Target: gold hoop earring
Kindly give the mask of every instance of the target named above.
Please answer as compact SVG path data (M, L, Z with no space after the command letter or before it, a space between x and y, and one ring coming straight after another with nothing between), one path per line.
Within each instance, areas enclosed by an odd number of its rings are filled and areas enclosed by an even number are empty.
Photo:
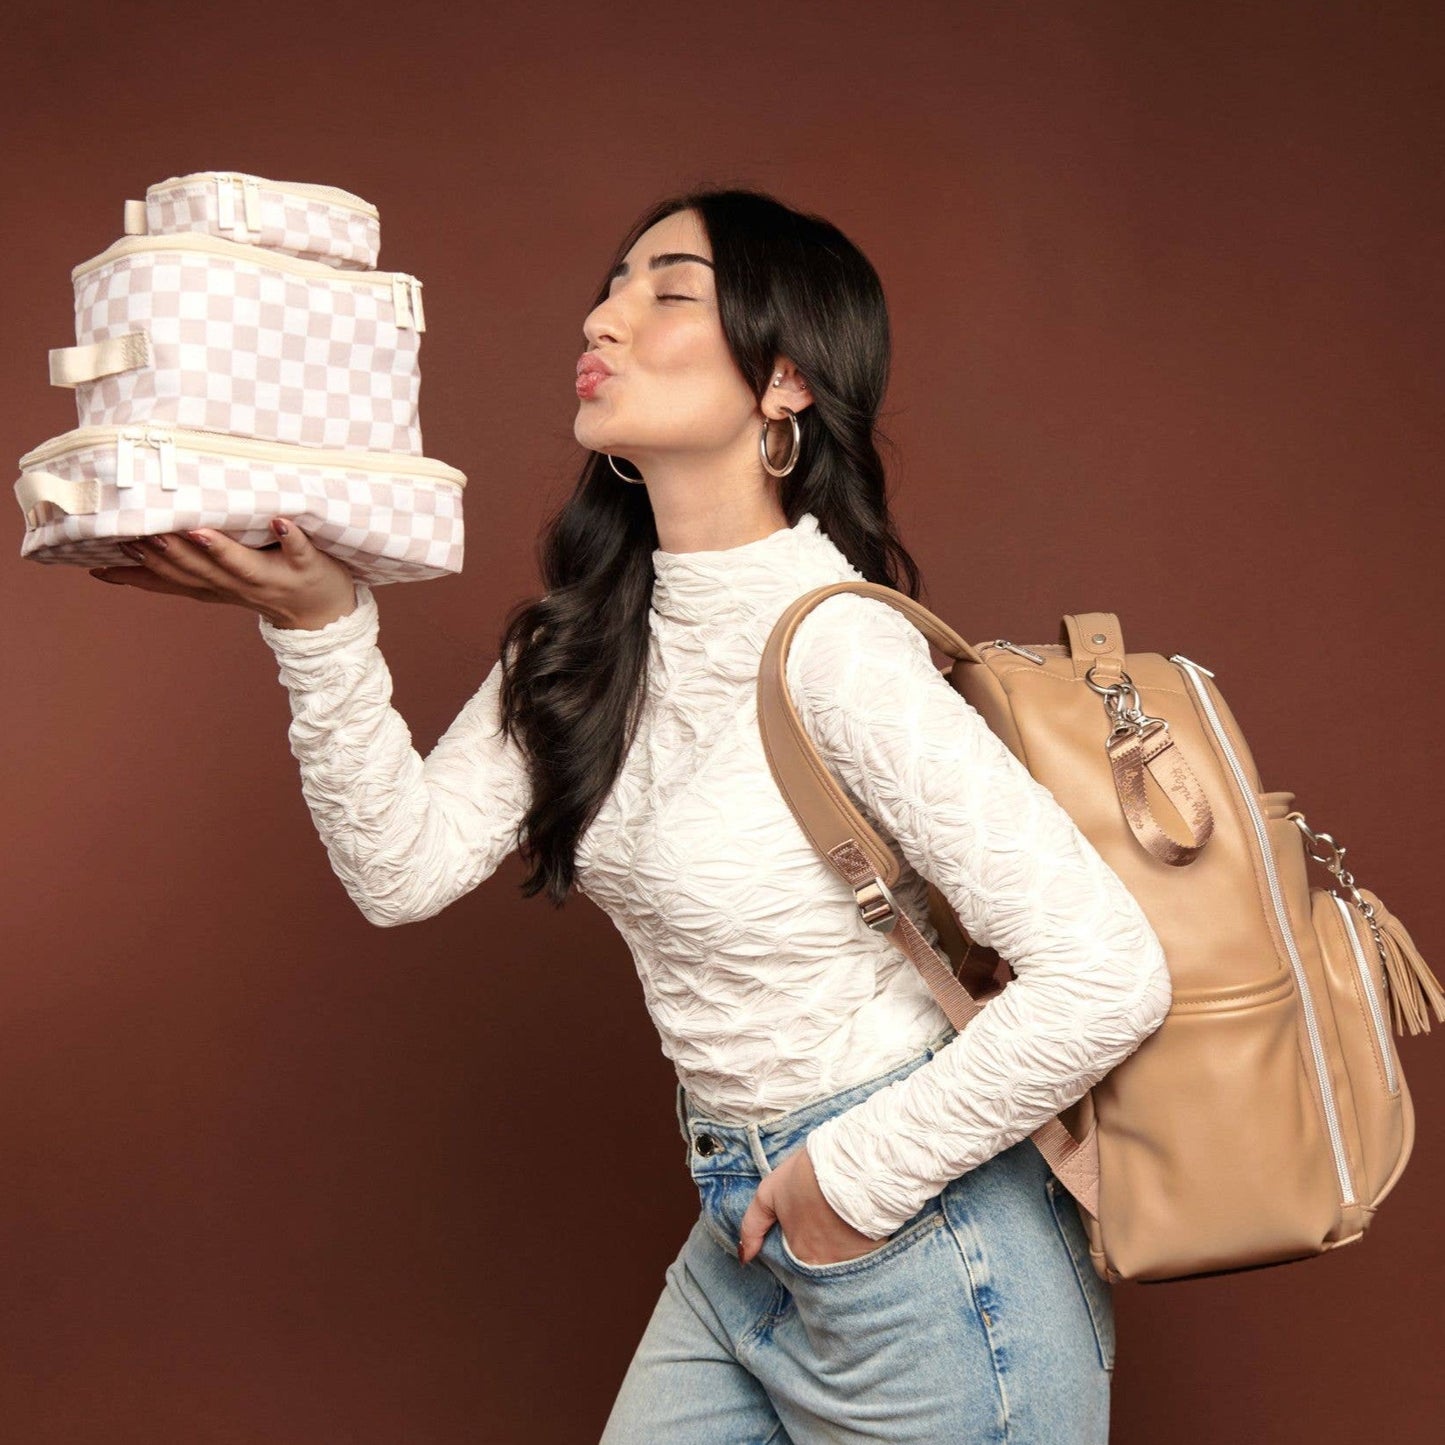
M630 476L623 472L617 467L616 462L611 454L605 454L610 465L615 474L625 481L633 483L638 483L644 480L640 470L636 476Z
M785 465L780 469L773 467L769 457L767 447L770 419L765 416L759 438L759 449L763 467L773 477L786 477L794 469L799 459L801 447L801 429L795 412L790 408L784 407L791 425L792 437L791 452Z

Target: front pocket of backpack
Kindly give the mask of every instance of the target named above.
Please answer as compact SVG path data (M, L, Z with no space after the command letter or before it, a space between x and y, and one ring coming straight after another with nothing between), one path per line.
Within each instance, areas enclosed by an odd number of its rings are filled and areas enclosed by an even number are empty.
M1365 917L1343 897L1327 888L1311 889L1311 921L1320 956L1320 969L1332 1008L1338 1041L1338 1066L1354 1110L1360 1179L1356 1182L1362 1202L1375 1208L1396 1176L1408 1143L1405 1124L1404 1078L1392 1035L1383 964Z

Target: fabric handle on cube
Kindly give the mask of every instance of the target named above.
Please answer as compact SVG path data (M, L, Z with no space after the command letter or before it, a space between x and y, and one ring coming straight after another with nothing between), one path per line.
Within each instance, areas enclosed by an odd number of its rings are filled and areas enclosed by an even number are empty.
M52 385L69 388L107 376L140 369L152 365L153 357L149 332L138 331L115 336L100 341L63 348L51 349L49 353L50 381Z
M94 514L99 510L100 484L97 479L67 478L43 471L27 471L14 484L15 495L30 529L39 526L37 504L48 501L69 515Z

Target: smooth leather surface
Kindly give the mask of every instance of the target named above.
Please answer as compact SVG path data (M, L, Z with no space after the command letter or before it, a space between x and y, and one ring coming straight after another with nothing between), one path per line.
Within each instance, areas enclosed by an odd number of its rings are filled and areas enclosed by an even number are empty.
M783 613L764 652L759 675L759 719L767 755L780 789L813 843L872 905L886 908L870 874L888 884L897 876L893 854L842 794L805 735L782 680L787 646L800 619L828 594L845 589L879 597L906 614L953 663L945 675L1038 780L1051 790L1139 901L1164 947L1173 985L1173 1005L1163 1025L1059 1119L1045 1155L1091 1149L1097 1161L1096 1209L1082 1211L1095 1270L1107 1281L1160 1282L1302 1260L1359 1239L1408 1160L1414 1137L1413 1108L1394 1040L1368 1007L1372 980L1383 1010L1387 983L1371 933L1355 907L1347 905L1367 967L1363 976L1333 892L1310 886L1303 835L1287 817L1294 794L1262 791L1257 767L1235 717L1214 682L1157 653L1126 653L1118 617L1105 611L1066 615L1054 644L1028 644L1041 662L986 642L974 646L913 600L875 583L842 583L808 592ZM1085 674L1104 687L1128 675L1146 715L1163 718L1210 813L1208 838L1186 866L1168 863L1140 843L1107 753L1112 721ZM943 960L904 923L889 936L908 953L952 1016L971 1017L982 1005L973 995L997 983L998 958L980 950L958 982L947 967L966 955L970 942L955 918L941 937L949 957ZM953 911L935 889L929 897L934 920ZM1212 721L1195 688L1203 687L1217 719Z

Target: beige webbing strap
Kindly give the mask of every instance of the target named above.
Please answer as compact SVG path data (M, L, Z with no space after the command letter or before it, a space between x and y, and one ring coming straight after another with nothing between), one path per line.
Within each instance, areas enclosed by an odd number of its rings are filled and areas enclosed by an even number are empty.
M124 204L124 216L123 227L125 235L148 235L147 209L145 200L126 200Z
M81 345L51 349L49 353L50 381L52 385L70 388L106 376L118 374L150 366L153 360L150 335L144 331L136 331Z
M37 504L48 501L68 515L93 514L99 510L100 484L97 479L67 478L43 471L26 471L14 484L15 494L30 530L40 525Z
M1194 862L1212 836L1215 821L1208 798L1164 719L1142 716L1137 692L1133 692L1133 711L1118 712L1133 686L1125 669L1126 651L1118 615L1112 612L1092 611L1063 615L1058 640L1067 646L1075 679L1089 683L1098 692L1113 691L1110 709L1116 724L1105 744L1116 791L1126 823L1144 850L1167 865L1178 867ZM1172 813L1160 817L1150 796L1148 782L1151 777Z
M1184 866L1194 861L1212 836L1214 825L1212 808L1192 769L1175 743L1167 725L1156 718L1141 732L1116 733L1106 741L1105 747L1124 817L1138 841L1150 854L1169 866ZM1183 839L1157 815L1146 788L1146 771L1155 781L1182 825Z

